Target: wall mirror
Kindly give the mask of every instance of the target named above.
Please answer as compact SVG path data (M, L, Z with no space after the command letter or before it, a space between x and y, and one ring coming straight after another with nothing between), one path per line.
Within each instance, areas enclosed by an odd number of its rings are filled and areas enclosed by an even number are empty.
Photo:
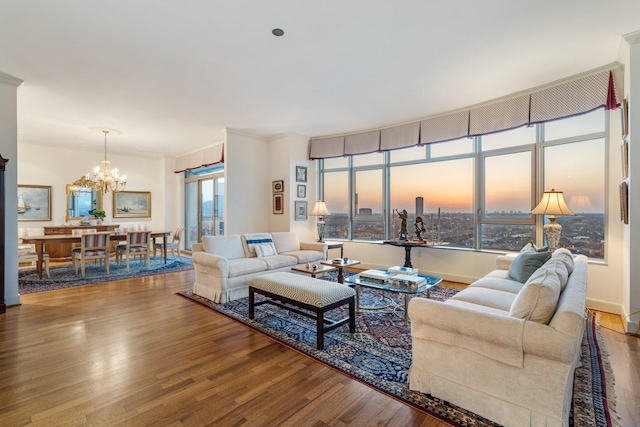
M66 185L66 203L67 207L66 212L66 220L80 220L86 217L90 216L89 211L96 209L103 209L102 193L98 190L93 190L86 188L80 188L75 196L72 190L71 191L72 185Z

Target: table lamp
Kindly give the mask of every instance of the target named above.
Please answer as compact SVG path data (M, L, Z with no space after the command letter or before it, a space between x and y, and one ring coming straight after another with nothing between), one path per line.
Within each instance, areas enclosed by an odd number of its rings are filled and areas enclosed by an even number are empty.
M325 221L323 220L323 216L330 215L330 213L324 201L316 201L314 206L310 214L312 216L318 216L319 218L317 222L317 227L319 239L317 240L320 242L324 242L323 237L324 237Z
M559 247L562 226L555 222L558 215L576 215L566 204L563 196L563 192L552 189L551 191L545 191L541 201L531 212L531 214L538 215L549 215L549 223L545 224L544 227L545 238L550 251L553 251Z

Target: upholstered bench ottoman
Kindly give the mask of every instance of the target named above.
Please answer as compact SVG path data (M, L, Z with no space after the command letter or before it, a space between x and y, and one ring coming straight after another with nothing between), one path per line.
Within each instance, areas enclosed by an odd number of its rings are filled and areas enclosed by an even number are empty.
M277 272L256 277L249 280L249 318L253 319L256 306L264 304L272 304L307 317L316 319L317 347L321 351L324 347L324 333L334 329L349 322L349 329L351 333L355 333L355 290L345 285L286 272ZM336 320L325 319L324 314L329 311L344 305L349 305L349 316L342 319ZM255 293L265 296L263 301L255 302Z

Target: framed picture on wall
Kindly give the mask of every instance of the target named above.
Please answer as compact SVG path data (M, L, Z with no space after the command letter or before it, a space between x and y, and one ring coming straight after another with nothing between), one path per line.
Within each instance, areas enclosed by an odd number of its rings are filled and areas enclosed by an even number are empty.
M307 168L303 166L296 166L296 182L307 182Z
M113 193L113 211L112 216L116 218L151 217L151 192L135 191L121 191Z
M272 192L275 193L280 193L284 192L284 181L282 180L272 181Z
M282 214L284 213L283 204L283 199L284 195L282 194L273 194L273 214Z
M306 198L306 186L304 185L297 185L297 197L300 198Z
M18 185L18 221L51 221L51 186L27 185Z
M620 217L621 221L625 224L629 224L628 217L628 185L624 180L620 185Z
M623 137L624 139L628 134L628 102L626 98L622 100L621 107L620 106L621 114L622 138Z
M295 201L295 219L296 221L301 220L307 220L307 202L305 201Z

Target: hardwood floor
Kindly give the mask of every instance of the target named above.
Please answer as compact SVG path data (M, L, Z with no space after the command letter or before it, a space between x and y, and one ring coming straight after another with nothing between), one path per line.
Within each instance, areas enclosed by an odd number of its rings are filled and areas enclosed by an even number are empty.
M177 291L188 289L193 281L193 271L187 271L22 296L22 306L11 307L0 318L0 426L41 425L152 425L156 426L251 425L339 426L344 425L443 426L441 422L278 343L214 311L176 295ZM635 404L638 400L640 363L638 339L604 330L617 381L618 410L626 426L633 426L640 418ZM603 325L615 327L615 316L604 316Z

